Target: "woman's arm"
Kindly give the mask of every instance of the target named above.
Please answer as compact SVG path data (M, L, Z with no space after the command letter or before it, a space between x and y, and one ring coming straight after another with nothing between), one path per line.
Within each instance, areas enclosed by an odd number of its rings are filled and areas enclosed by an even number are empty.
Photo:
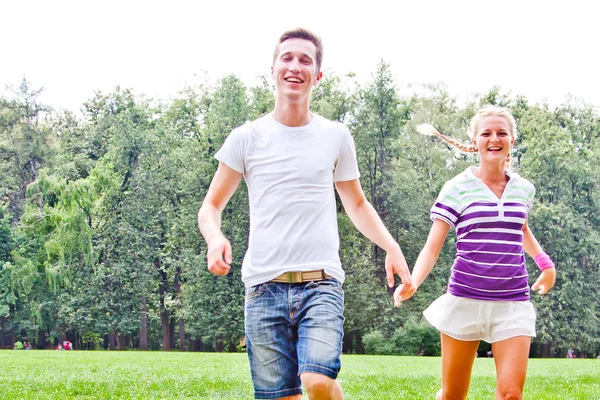
M450 225L444 221L439 219L435 219L431 228L425 245L419 255L412 273L412 286L406 286L402 284L396 289L394 295L395 306L399 306L401 302L411 297L422 283L433 268L439 256L441 249L449 231Z

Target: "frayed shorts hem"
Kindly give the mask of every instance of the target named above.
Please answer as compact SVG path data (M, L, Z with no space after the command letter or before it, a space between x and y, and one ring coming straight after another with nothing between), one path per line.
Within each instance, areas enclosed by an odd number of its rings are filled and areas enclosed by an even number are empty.
M323 375L335 380L337 377L339 371L337 371L321 366L314 364L306 364L301 366L299 370L299 376L303 373L315 373Z
M302 394L302 390L299 386L298 388L294 388L274 391L256 391L254 394L255 399L275 399Z

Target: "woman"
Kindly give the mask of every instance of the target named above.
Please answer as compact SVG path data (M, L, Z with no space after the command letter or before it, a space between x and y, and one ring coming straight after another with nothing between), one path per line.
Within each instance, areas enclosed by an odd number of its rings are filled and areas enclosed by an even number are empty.
M436 135L460 150L479 153L480 163L478 167L470 167L446 183L431 210L432 225L427 241L416 262L413 272L413 286L400 285L394 295L396 305L411 297L433 268L451 226L455 229L457 236L457 252L448 287L448 292L433 302L424 313L427 320L441 332L442 356L442 386L435 399L465 399L468 391L472 367L480 339L491 343L497 372L496 399L521 399L526 373L531 337L535 337L535 311L529 299L530 291L523 250L532 256L542 271L532 288L542 294L547 293L554 285L556 273L553 263L544 252L528 227L527 214L531 207L535 190L531 183L510 170L510 153L517 134L515 120L507 109L496 106L487 106L479 111L472 119L469 132L473 144L464 145L441 134L430 125L422 125L418 128L421 133Z

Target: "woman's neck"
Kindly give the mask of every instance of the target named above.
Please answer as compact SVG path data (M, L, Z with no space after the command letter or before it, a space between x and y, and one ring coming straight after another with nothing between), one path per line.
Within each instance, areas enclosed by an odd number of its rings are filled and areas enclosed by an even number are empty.
M485 182L493 183L508 182L509 178L503 165L495 165L483 164L475 169L474 174L475 176Z

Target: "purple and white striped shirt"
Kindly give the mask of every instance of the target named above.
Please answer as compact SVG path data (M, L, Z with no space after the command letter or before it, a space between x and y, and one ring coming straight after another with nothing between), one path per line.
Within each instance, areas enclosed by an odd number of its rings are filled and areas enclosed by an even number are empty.
M457 252L447 291L456 296L482 300L515 301L529 300L530 292L523 248L523 228L529 211L532 205L535 189L531 183L514 172L506 172L510 178L501 197L497 197L488 186L473 174L475 167L470 167L446 183L442 189L430 213L431 220L440 219L446 222L455 229L457 236L456 248Z

